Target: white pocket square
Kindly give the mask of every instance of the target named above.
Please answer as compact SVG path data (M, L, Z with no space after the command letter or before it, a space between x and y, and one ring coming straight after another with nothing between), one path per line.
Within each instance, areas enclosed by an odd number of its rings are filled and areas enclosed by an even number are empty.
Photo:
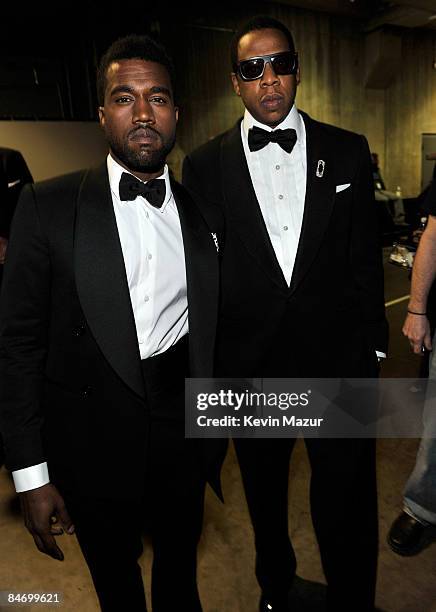
M339 185L336 186L336 193L338 193L348 188L352 184L348 183L347 184L343 184Z
M16 180L12 182L8 183L8 188L10 188L16 185L21 182L19 178L18 180Z

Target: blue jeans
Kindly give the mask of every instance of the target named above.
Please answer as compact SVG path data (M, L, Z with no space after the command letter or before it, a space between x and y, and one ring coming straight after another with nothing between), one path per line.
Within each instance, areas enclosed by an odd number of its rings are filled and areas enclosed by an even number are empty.
M404 503L406 511L424 524L436 524L436 350L432 351L429 367L429 378L423 417L423 435L418 452L415 466L407 482L404 493ZM432 341L436 343L436 334Z

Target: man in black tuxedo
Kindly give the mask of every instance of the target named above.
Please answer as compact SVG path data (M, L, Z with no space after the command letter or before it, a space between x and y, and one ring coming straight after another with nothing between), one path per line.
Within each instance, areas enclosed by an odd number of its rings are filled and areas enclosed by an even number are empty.
M97 80L100 122L109 143L110 154L100 167L49 180L24 190L15 214L6 263L0 315L1 425L5 440L6 460L21 498L26 524L39 550L57 559L64 559L52 533L76 532L104 611L147 610L138 558L142 551L141 528L145 519L150 528L154 552L152 594L154 612L201 611L196 582L196 548L201 528L205 480L219 488L219 459L210 447L184 440L184 376L212 376L218 297L217 250L210 230L184 188L170 179L165 160L174 143L178 109L174 106L171 62L161 46L148 37L129 36L114 43L101 60ZM50 531L50 517L58 518Z
M217 375L229 377L355 377L378 375L377 351L386 352L387 328L384 311L382 262L379 248L369 149L365 137L318 122L296 109L294 101L300 75L292 35L282 23L267 17L253 18L235 34L232 47L233 87L246 106L245 115L233 128L193 152L185 159L183 181L198 197L198 201L222 209L226 218L225 237L222 253L222 288L217 339ZM373 440L305 439L311 465L311 510L328 587L328 610L368 611L374 608L377 552L375 445ZM257 576L262 592L259 610L279 612L289 609L288 597L296 569L295 556L288 535L288 509L287 500L289 461L294 443L293 439L253 440L234 440L255 535Z

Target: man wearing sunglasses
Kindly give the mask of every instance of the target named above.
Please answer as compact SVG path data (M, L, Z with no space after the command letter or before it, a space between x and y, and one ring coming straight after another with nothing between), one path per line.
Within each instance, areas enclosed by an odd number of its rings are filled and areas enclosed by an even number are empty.
M364 137L315 121L295 107L294 102L301 75L291 33L282 23L268 17L256 17L236 32L232 46L232 87L245 105L245 115L233 128L191 153L184 162L184 183L196 194L200 203L220 206L226 218L225 238L221 254L222 291L217 343L218 375L228 377L330 378L378 376L377 352L386 352L387 336L383 294L383 271L378 241L369 149ZM373 440L307 438L305 442L311 465L311 510L327 584L328 611L364 612L374 610L377 555L377 522L375 466L375 445ZM288 472L294 439L236 439L235 445L255 535L257 576L261 589L260 612L294 610L292 586L296 570L295 555L288 534Z

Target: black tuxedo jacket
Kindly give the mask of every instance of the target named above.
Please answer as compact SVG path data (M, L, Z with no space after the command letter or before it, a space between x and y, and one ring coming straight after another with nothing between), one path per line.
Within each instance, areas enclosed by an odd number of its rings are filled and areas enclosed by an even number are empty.
M222 209L226 221L221 273L222 285L217 342L218 374L233 377L323 377L376 375L378 370L375 350L387 351L387 326L384 309L383 272L368 146L364 137L314 120L302 112L306 128L307 148L307 185L302 229L291 284L288 286L275 256L249 174L240 134L240 121L230 130L202 146L187 157L184 163L183 180L201 206ZM348 188L336 193L336 186L347 184ZM320 160L324 161L324 172L317 172Z
M20 193L24 185L33 182L33 178L21 153L15 150L4 148L0 148L0 236L8 239L11 222Z
M138 481L145 466L147 430L147 406L134 319L105 163L101 167L64 176L27 187L20 198L13 223L0 302L0 360L1 374L0 405L1 427L5 442L7 467L12 471L48 460L51 481L84 495L105 496L114 489L119 496L138 496ZM193 377L212 376L219 287L217 251L211 233L197 207L182 186L174 182L172 186L180 218L185 251L189 313L190 372ZM216 452L223 452L223 445L198 442L199 465L207 471L210 481L217 486L219 463Z

